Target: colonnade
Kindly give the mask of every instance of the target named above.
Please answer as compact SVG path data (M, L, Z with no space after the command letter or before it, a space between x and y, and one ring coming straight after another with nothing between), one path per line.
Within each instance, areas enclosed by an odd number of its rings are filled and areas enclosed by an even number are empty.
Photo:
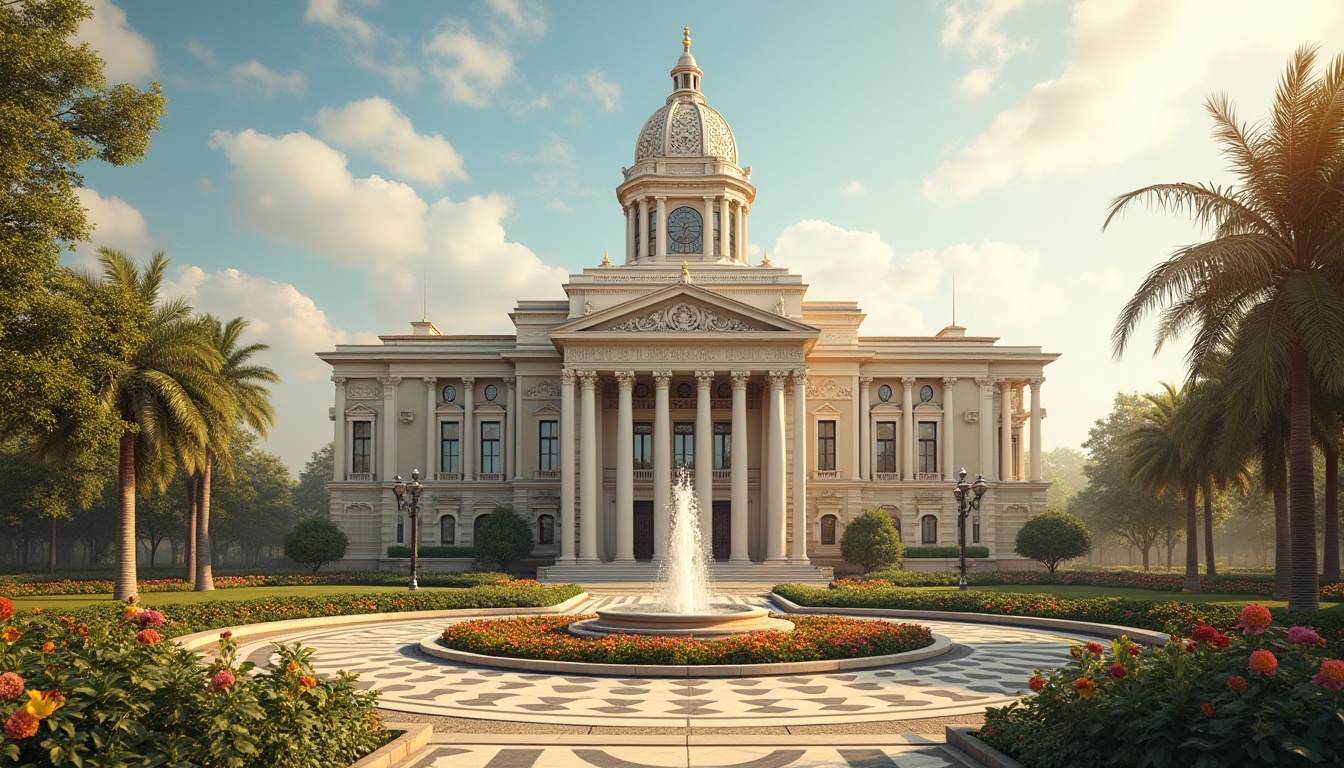
M747 262L747 229L750 207L747 203L724 195L704 195L698 202L676 201L675 206L687 205L697 208L702 218L702 250L705 257L717 257L720 261ZM669 208L667 195L644 196L623 205L626 219L626 264L669 260L666 231ZM651 210L655 216L653 253L649 252L649 224ZM714 214L718 210L721 232L718 244L714 243Z

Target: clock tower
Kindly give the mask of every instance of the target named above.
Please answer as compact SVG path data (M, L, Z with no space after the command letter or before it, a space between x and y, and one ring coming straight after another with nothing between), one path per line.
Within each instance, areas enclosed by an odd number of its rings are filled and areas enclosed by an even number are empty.
M690 53L691 42L688 27L683 36L683 53L671 73L674 88L666 103L647 119L636 142L634 166L623 169L624 182L615 190L626 219L625 265L680 267L681 263L747 266L747 222L756 191L749 181L751 169L739 167L736 141L725 119L707 103L701 91L702 71Z

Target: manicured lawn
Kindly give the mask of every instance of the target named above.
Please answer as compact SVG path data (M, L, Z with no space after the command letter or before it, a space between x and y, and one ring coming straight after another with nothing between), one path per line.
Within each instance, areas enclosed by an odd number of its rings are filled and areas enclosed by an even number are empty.
M272 597L314 597L331 595L407 593L406 587L380 586L321 585L317 586L289 586L233 588L206 592L163 592L141 593L140 604L150 606L225 600L238 601ZM28 611L35 607L53 610L81 607L111 601L111 594L98 595L67 595L32 597L17 597L12 599L17 611ZM461 588L431 587L421 587L422 592L438 592L461 591Z
M1287 602L1263 596L1246 594L1190 593L1160 591L1141 589L1100 587L1080 585L990 585L971 587L975 591L1028 594L1048 594L1063 598L1123 597L1141 600L1162 601L1172 600L1193 603L1207 604L1242 605L1250 603L1258 603L1272 609L1287 607ZM956 586L912 588L919 591L938 592L957 591ZM1344 605L1337 603L1323 603L1322 610L1344 610Z

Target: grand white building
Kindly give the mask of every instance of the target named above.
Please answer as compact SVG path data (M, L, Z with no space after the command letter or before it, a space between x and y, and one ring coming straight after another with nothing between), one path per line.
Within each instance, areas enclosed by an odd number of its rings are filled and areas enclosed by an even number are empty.
M1044 509L1046 484L1041 479L1042 368L1058 357L1037 347L1005 346L952 325L933 336L860 335L864 314L855 302L806 301L807 284L784 265L747 263L747 234L756 192L726 120L706 102L688 37L672 75L673 92L644 124L616 195L625 219L624 258L569 276L565 301L520 301L512 311L513 335L450 335L426 321L412 323L412 334L383 336L379 345L344 345L319 355L333 367L336 463L330 487L333 517L351 537L347 566L388 566L387 548L411 541L391 491L392 479L419 467L426 486L419 531L421 545L470 546L478 523L498 506L511 506L530 521L544 575L556 579L650 578L669 541L668 504L675 472L684 467L693 481L719 578L816 578L818 565L839 563L839 538L846 524L868 507L888 510L908 545L957 543L957 520L951 480L962 467L991 480L980 512L971 521L967 541L990 549L989 567L1014 565L1013 540L1023 521Z

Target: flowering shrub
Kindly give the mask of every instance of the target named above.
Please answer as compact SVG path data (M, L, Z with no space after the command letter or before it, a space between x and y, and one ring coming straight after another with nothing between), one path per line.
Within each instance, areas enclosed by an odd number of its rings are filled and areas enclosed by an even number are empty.
M1344 754L1344 728L1340 728L1339 713L1344 704L1344 661L1326 658L1322 645L1292 642L1289 633L1305 640L1304 634L1268 625L1262 632L1238 632L1230 621L1225 631L1204 624L1195 628L1203 640L1174 638L1163 647L1140 650L1124 636L1110 643L1109 657L1083 653L1048 672L1037 671L1027 682L1032 692L1006 707L989 709L979 737L1031 768L1166 766L1291 766L1317 764L1338 765ZM1254 625L1266 610L1259 605L1247 607Z
M974 586L1007 585L1071 585L1179 592L1183 589L1183 575L1119 570L1073 570L1050 573L1031 571L989 571L968 573L968 583ZM1270 596L1273 592L1273 576L1252 573L1201 578L1201 590L1207 593ZM899 570L883 570L872 572L861 578L885 580L899 586L952 586L958 583L958 574L951 572L923 572ZM1321 600L1344 601L1344 583L1321 586Z
M215 589L275 586L357 585L364 586L401 586L406 584L407 576L402 573L376 572L341 572L317 575L307 574L283 574L215 576L213 582ZM70 580L39 580L29 576L9 575L0 577L0 590L12 597L94 594L109 594L113 592L113 581L100 579ZM420 586L453 587L464 588L492 584L513 578L509 574L493 572L463 572L459 573L421 574L417 578ZM163 579L142 579L137 582L139 592L193 592L194 585L180 578Z
M672 665L747 664L810 661L893 654L925 647L933 642L932 632L923 626L825 616L788 616L795 625L794 632L758 632L711 640L659 636L611 635L598 639L573 636L565 629L571 623L595 617L576 615L553 616L473 620L452 625L442 633L440 642L449 648L478 654L518 658L610 664L663 664Z
M312 668L312 651L298 646L275 645L280 662L262 671L249 662L238 663L234 641L222 637L218 655L207 667L200 655L159 639L153 624L173 624L157 611L139 611L132 605L126 611L86 624L42 613L6 625L8 639L0 643L0 718L5 724L0 742L0 765L89 766L93 765L264 766L268 768L312 768L349 764L386 742L388 736L376 716L376 692L358 690L354 674L320 675Z

